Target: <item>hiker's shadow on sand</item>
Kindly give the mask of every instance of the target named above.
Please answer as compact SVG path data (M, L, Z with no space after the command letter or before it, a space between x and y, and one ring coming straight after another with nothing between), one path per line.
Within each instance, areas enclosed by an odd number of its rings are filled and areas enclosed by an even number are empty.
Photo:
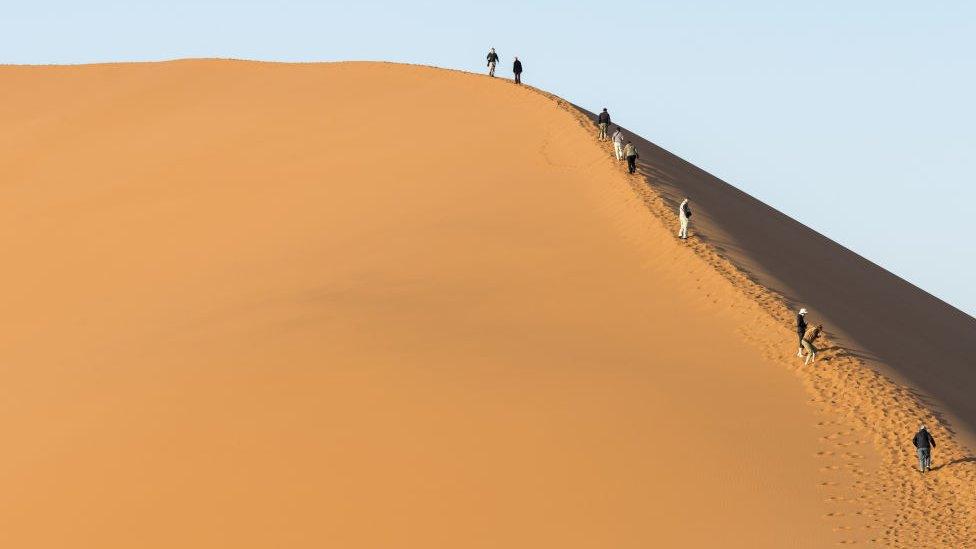
M963 458L960 458L932 468L931 471L938 471L944 468L963 463L972 463L976 462L976 457L967 457Z
M820 350L824 352L830 351L834 351L832 356L836 358L850 358L864 360L869 360L874 358L866 353L853 350L842 346L834 345Z

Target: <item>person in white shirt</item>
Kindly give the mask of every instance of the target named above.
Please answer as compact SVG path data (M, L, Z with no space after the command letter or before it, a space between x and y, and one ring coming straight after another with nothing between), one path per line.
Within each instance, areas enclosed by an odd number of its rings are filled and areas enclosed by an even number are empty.
M678 212L680 227L678 234L678 237L682 239L687 239L688 227L692 213L689 204L689 199L686 197L681 203L679 207Z
M624 159L624 155L623 151L624 145L624 136L619 126L617 126L615 131L612 136L612 140L614 148L616 158L619 162Z

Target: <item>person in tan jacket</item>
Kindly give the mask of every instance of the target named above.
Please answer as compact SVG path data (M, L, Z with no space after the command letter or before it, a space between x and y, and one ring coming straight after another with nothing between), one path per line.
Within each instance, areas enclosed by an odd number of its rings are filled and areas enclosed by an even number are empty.
M629 173L634 174L636 171L636 161L639 156L636 147L629 140L624 148L624 154L627 160Z
M806 358L804 364L805 366L812 361L815 361L816 353L818 350L813 343L821 333L823 328L822 324L818 324L813 329L808 330L801 341L802 346L807 352Z

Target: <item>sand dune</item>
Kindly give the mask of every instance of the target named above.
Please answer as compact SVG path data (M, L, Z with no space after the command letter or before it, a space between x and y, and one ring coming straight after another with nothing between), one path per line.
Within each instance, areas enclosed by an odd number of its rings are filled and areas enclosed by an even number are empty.
M965 545L973 540L972 463L958 462L921 479L892 455L895 441L912 435L882 431L927 410L887 406L901 388L836 349L815 369L797 370L782 302L702 241L677 242L660 197L610 159L583 115L562 100L501 80L430 68L377 63L305 64L184 61L173 63L0 68L0 161L7 214L0 221L4 257L1 401L6 445L0 468L0 543L10 547L820 547L840 542ZM948 455L965 451L941 429Z
M976 442L976 400L971 396L976 385L976 323L975 319L746 194L634 134L630 134L642 151L642 170L655 191L675 206L685 196L692 195L700 215L695 220L704 241L764 286L776 292L796 308L803 305L828 326L836 339L870 366L920 390L936 409L951 418L959 436L972 448Z

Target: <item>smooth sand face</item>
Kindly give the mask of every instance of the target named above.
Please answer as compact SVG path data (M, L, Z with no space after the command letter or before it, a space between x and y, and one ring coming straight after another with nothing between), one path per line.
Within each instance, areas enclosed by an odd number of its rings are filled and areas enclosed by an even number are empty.
M831 522L818 450L824 432L801 384L749 338L766 331L789 342L789 330L757 321L761 313L651 217L589 131L550 99L507 82L424 68L381 64L285 65L219 62L179 62L166 64L0 69L0 163L3 173L0 243L4 254L0 391L4 445L0 468L0 545L11 547L622 547L685 546L814 547L869 535ZM840 496L855 494L839 472ZM865 447L861 466L871 468L874 457Z

